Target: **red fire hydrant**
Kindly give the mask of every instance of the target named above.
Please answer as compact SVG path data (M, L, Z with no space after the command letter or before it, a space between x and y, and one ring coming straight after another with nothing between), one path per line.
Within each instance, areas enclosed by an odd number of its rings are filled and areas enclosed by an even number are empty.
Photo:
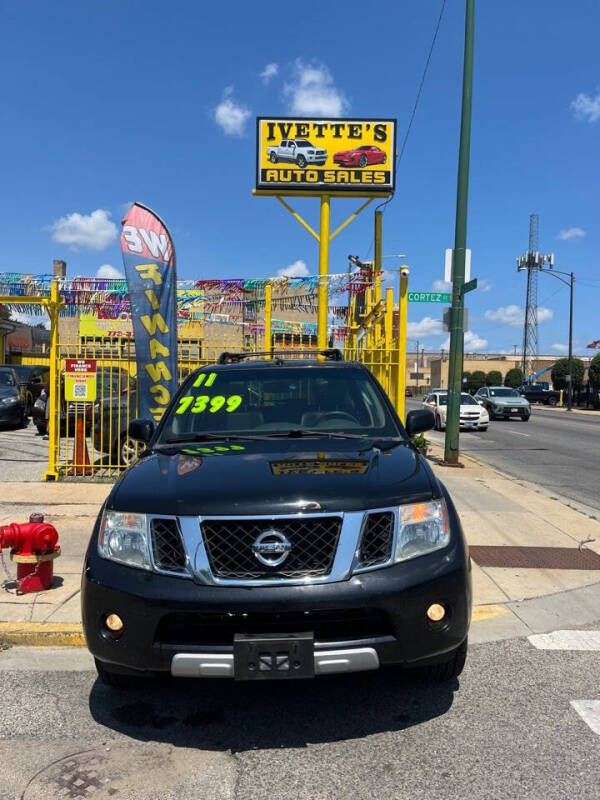
M21 524L13 523L0 527L0 549L11 548L10 557L17 565L17 594L41 591L50 588L53 580L53 562L60 554L60 547L57 543L59 534L53 526L44 522L43 514L31 514L28 523Z

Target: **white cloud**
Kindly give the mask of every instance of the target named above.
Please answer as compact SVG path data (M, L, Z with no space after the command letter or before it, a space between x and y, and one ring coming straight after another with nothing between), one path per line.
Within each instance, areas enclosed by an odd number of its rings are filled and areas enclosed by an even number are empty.
M471 330L467 330L464 335L464 352L466 353L479 352L485 349L488 344L488 340L484 339ZM450 342L450 336L442 344L440 349L449 350Z
M418 338L443 334L443 325L441 320L427 316L418 322L407 322L407 337Z
M268 85L271 80L278 75L279 68L277 63L272 62L267 64L264 69L260 74L261 79L262 79L264 84Z
M19 323L31 326L35 326L42 324L46 329L50 329L50 321L46 314L40 316L28 314L14 310L12 310L11 313L10 320Z
M303 260L298 260L287 266L278 270L277 275L283 277L304 277L310 274L306 264Z
M570 106L575 118L592 123L600 120L600 92L597 92L595 96L590 95L586 93L582 92L577 94Z
M387 270L383 270L381 274L381 278L383 283L394 283L397 279L397 274L392 271Z
M524 310L516 305L512 304L504 307L500 307L495 310L485 310L485 318L490 321L509 325L515 327L522 327L524 323ZM553 318L553 310L539 306L538 311L538 324L547 321Z
M221 101L214 110L214 117L215 121L222 129L226 135L235 136L242 136L247 121L251 114L251 112L249 108L237 102L233 97L233 86L229 86L224 89Z
M559 233L557 238L564 241L567 241L581 238L585 236L585 232L582 228L578 227L572 227L567 229L562 229Z
M432 285L433 291L446 293L450 291L452 287L452 283L448 281L442 280L435 280Z
M291 82L284 84L283 94L288 99L289 111L292 115L306 116L340 117L348 110L349 104L342 92L335 86L332 75L326 66L316 61L306 63L298 58L293 65L293 73Z
M568 352L568 346L564 344L558 343L556 343L551 345L551 349L558 353L564 354Z
M73 249L81 247L99 250L105 249L117 236L117 226L109 218L111 213L102 209L98 209L87 215L76 213L70 214L55 221L50 227L52 231L52 238L55 242L68 245Z
M485 279L480 279L479 281L478 279L478 284L477 289L483 292L487 292L491 290L493 287L492 283L489 280Z
M96 273L97 278L113 279L124 278L124 274L116 268L110 264L102 264L98 269Z

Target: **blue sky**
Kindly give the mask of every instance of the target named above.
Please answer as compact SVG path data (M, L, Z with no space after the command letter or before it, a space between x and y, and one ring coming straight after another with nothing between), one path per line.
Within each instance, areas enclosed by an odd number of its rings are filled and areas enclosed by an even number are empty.
M371 5L352 1L319 3L301 24L262 5L232 0L227 4L146 0L47 3L7 0L2 5L2 190L3 250L0 270L48 272L53 258L65 258L70 275L94 275L103 264L122 270L116 230L128 201L138 200L154 208L169 225L176 244L180 278L266 277L301 261L311 275L317 271L317 245L272 198L253 198L255 116L295 113L397 117L400 141L405 131L441 4L440 0L398 0ZM471 293L469 349L511 351L520 340L526 277L516 272L515 258L527 249L529 213L540 214L540 250L555 253L557 268L576 272L576 349L583 354L588 341L600 338L598 303L600 72L597 52L600 6L595 0L566 4L557 0L505 0L500 4L479 0L477 9L469 229L474 274L488 289ZM427 290L443 277L444 251L453 241L464 16L463 0L448 0L419 108L397 178L397 191L384 216L384 253L407 253L412 289ZM554 279L540 275L539 302L546 320L539 326L541 352L560 352L567 342L568 290ZM345 271L349 252L371 257L372 214L366 214L332 242L330 271ZM410 334L435 351L445 342L438 325L441 306L412 304ZM343 198L333 203L333 223L343 220L360 202ZM297 200L294 205L315 225L318 218L317 200Z

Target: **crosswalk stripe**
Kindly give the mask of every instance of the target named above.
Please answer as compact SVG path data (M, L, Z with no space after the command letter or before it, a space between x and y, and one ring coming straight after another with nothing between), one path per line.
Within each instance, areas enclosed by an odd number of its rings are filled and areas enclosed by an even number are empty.
M594 630L576 631L578 630L558 630L550 633L544 634L529 635L528 639L532 645L539 649L554 650L595 651L600 650L600 631Z
M569 703L586 723L594 733L600 735L600 700L574 700Z

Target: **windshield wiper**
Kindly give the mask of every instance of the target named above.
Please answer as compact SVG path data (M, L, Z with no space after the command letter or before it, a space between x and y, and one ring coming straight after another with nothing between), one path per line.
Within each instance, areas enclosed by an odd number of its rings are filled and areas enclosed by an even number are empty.
M299 429L294 429L286 431L266 433L265 436L276 438L292 438L311 437L343 439L358 439L363 440L370 437L364 434L355 434L332 431Z
M193 434L182 434L181 436L168 438L162 442L157 443L158 446L166 444L183 444L192 442L215 441L257 440L264 440L268 437L260 435L232 434L226 433L222 434L212 433L201 433Z

